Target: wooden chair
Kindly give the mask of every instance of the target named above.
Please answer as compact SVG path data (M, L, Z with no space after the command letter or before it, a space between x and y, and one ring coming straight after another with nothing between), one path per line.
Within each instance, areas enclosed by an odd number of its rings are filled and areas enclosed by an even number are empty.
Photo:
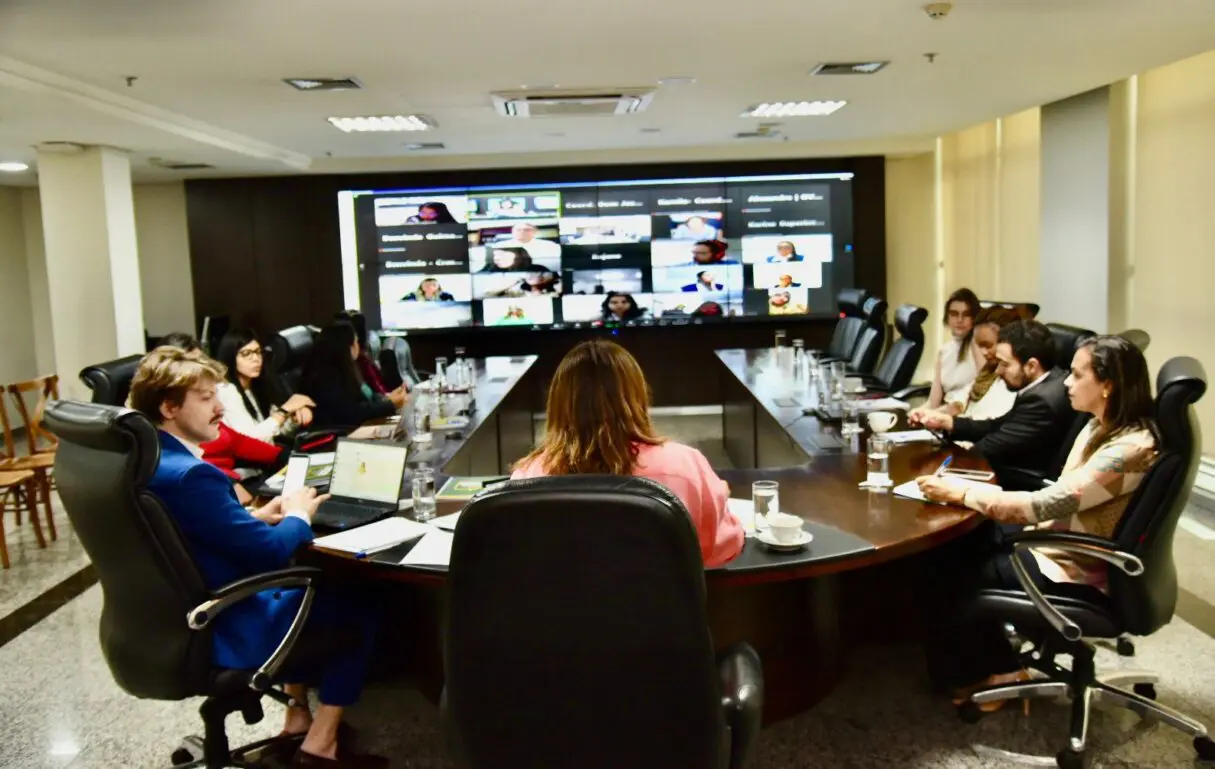
M0 457L0 472L32 472L34 476L32 483L33 491L27 499L31 517L40 546L45 548L45 542L37 516L37 502L40 494L47 525L52 541L57 540L57 532L53 518L51 500L51 473L54 463L58 439L42 428L42 416L49 399L57 399L57 376L53 375L11 385L6 388L15 407L24 422L30 451L29 455L18 455L11 425L6 408L0 408L0 424L3 428L4 452ZM26 404L24 394L31 391L37 391L41 394L32 414ZM15 508L18 524L21 524L21 508L19 504ZM39 436L43 437L44 445L40 445Z
M2 513L9 507L10 496L14 498L14 504L20 524L20 507L23 501L28 508L40 546L45 548L45 541L37 515L35 504L36 495L34 479L36 475L31 471L14 471L0 470L0 565L4 569L9 569L11 564L4 530Z

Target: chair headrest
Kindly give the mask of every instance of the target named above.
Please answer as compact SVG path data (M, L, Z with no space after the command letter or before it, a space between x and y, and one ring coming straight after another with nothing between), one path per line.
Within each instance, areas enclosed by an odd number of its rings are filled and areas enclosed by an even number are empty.
M1069 370L1076 350L1083 342L1097 335L1094 331L1060 323L1050 323L1046 326L1050 331L1054 340L1057 354L1056 367L1065 370Z
M923 331L923 325L930 312L925 308L910 304L903 304L896 309L895 316L895 326L901 337L917 342L922 342L924 338Z
M91 365L81 370L79 376L82 382L93 391L95 401L112 405L120 405L125 401L127 390L144 355L136 354L115 360Z
M884 328L886 314L888 307L886 300L875 297L868 297L864 303L862 309L867 325L876 328Z
M850 288L839 291L837 295L837 303L840 313L846 316L855 317L863 317L862 307L868 297L868 293L865 289Z
M1191 357L1177 357L1166 361L1158 373L1156 407L1158 424L1167 444L1172 443L1175 437L1189 434L1189 407L1204 396L1207 385L1205 370L1199 361Z
M1140 329L1131 329L1118 333L1118 335L1132 344L1142 352L1146 351L1150 344L1151 338L1147 331Z
M999 307L1015 312L1018 318L1026 320L1030 320L1035 319L1040 310L1040 306L1034 303L1020 302L1013 302L993 300L980 300L980 308Z
M311 351L314 341L314 334L310 327L301 325L292 327L279 331L274 341L275 347L276 365L278 370L299 368L303 365Z
M63 442L96 451L112 453L130 453L138 448L138 454L147 460L136 471L136 484L142 487L149 481L159 461L159 439L156 428L142 413L123 407L59 399L48 404L44 414L44 427Z

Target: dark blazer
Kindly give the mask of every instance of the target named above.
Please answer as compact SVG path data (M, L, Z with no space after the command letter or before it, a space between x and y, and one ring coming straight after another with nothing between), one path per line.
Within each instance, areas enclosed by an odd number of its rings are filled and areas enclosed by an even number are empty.
M313 399L316 404L313 421L308 429L320 429L340 427L357 427L368 421L387 418L396 414L397 410L391 401L380 395L374 395L372 399L365 398L360 394L352 396L339 383L327 383L323 386L305 385L307 395Z
M160 432L161 456L147 488L163 501L181 533L209 589L215 589L241 578L287 567L297 549L314 537L308 522L291 516L272 526L253 517L237 500L231 482L220 469L199 459L174 436ZM287 632L301 602L303 592L297 589L270 590L249 597L214 618L213 657L218 666L236 669L255 669L269 658Z
M1018 393L1011 410L1000 418L989 420L974 420L962 417L955 418L950 439L973 442L977 451L990 463L999 475L1001 467L1025 470L1048 477L1054 472L1057 457L1075 421L1076 414L1071 407L1064 383L1066 372L1055 368L1042 381L1026 392Z

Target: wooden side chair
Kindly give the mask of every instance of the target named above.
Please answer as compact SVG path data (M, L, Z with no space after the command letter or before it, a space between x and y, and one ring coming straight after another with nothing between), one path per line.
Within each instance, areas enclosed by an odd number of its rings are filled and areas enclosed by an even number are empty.
M57 532L53 518L51 499L51 472L53 468L58 439L42 428L42 416L50 399L57 399L57 376L50 376L11 385L6 388L15 409L21 416L25 427L30 453L22 456L17 453L12 427L5 408L0 408L0 424L3 428L4 452L0 457L0 472L33 472L32 486L35 491L29 495L28 506L40 547L45 547L45 541L37 515L37 506L40 496L51 541L57 540ZM26 405L25 392L39 391L39 398L32 412ZM15 507L18 525L22 521L20 504Z
M2 513L10 507L11 498L20 525L21 504L25 505L29 511L40 546L45 548L45 541L37 515L35 504L36 495L34 478L35 474L31 471L20 471L0 470L0 565L4 569L9 569L11 564L4 530Z

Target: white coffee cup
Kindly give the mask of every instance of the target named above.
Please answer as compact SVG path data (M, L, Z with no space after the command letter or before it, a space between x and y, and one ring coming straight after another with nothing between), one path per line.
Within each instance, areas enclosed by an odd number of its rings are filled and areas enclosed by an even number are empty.
M885 432L891 429L897 423L897 416L890 412L877 411L867 415L867 420L870 427L874 432Z
M803 521L800 517L784 513L775 512L767 514L766 519L769 530L776 541L781 544L797 544L802 531Z

